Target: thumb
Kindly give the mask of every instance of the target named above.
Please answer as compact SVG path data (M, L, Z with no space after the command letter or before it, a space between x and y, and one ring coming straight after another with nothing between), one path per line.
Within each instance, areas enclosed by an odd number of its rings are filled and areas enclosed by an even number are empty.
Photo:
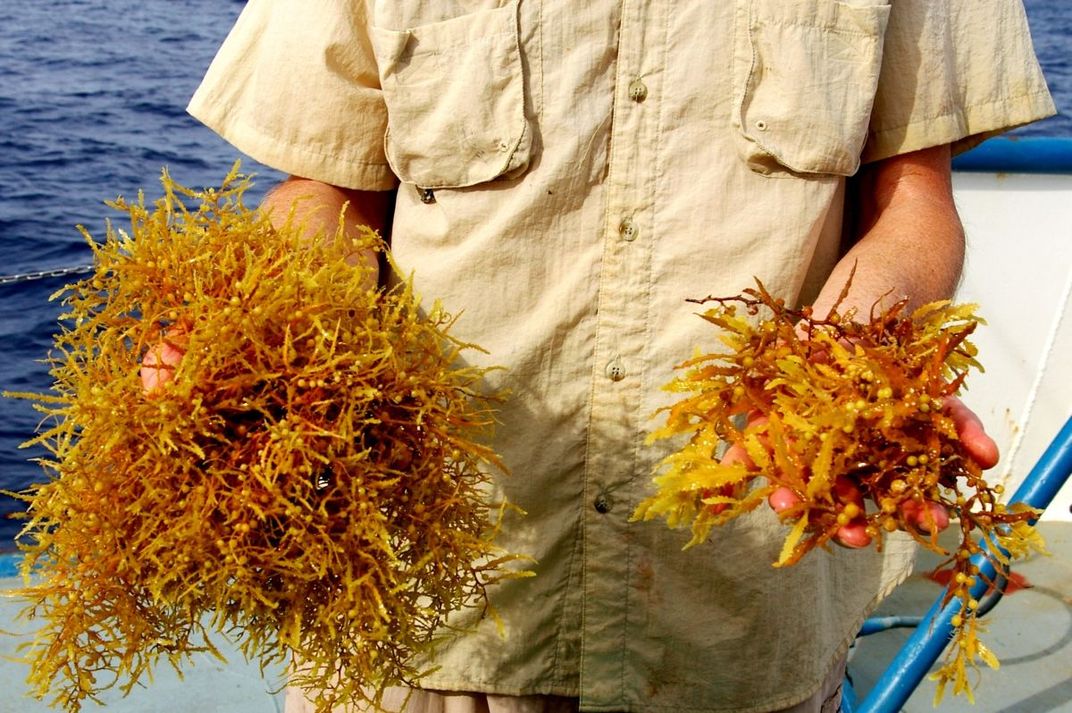
M985 469L995 466L999 459L999 451L997 443L987 434L980 418L957 397L951 396L945 399L943 403L947 412L953 420L961 442L967 452L979 466Z

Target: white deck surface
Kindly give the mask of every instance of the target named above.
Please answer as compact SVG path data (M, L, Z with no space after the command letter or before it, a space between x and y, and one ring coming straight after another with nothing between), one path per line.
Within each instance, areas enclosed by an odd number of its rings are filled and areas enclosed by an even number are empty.
M935 684L925 679L903 710L907 713L1072 713L1072 522L1044 521L1039 525L1051 555L1034 557L1014 565L1013 572L1023 576L1032 587L1008 594L986 618L987 632L980 639L993 650L1002 663L999 670L984 670L975 691L976 705L972 705L962 696L954 698L948 689L941 705L936 710L932 704ZM850 660L849 671L861 700L902 644L912 633L912 629L895 629L859 639ZM923 615L942 591L941 587L925 576L940 560L930 552L921 552L917 562L916 574L891 595L876 613L886 615Z
M271 692L280 685L279 671L271 672L266 680L256 665L245 663L237 652L223 648L229 663L225 665L209 655L195 655L194 665L183 669L183 680L166 663L154 671L154 680L145 682L124 698L117 689L102 694L103 707L90 702L83 707L83 713L101 710L118 713L278 713L283 711L283 694ZM27 665L0 658L0 713L54 713L58 710L48 706L46 702L28 697L24 681L28 670ZM0 634L0 657L14 657L19 641L26 641L25 633L32 630L32 623L18 621L16 615L22 606L4 594L21 585L21 580L14 578L0 579L0 632L15 632L23 637Z

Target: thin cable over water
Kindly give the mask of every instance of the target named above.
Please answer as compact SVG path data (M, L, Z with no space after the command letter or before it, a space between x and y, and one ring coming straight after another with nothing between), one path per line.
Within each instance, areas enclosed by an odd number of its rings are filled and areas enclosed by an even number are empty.
M89 273L94 270L94 266L90 265L74 266L7 275L0 275L0 285L21 283L50 278Z

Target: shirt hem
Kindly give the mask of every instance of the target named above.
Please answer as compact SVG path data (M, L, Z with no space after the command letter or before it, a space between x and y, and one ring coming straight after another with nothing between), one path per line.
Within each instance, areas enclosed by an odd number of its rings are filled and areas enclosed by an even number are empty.
M686 706L678 702L671 704L653 704L630 700L601 704L581 704L579 710L583 713L604 713L672 711L684 713L775 713L797 705L815 696L822 687L828 675L847 655L850 647L864 622L893 590L911 576L915 550L904 554L906 561L889 581L884 584L847 629L850 633L845 636L830 656L820 678L798 691L746 707L720 706ZM497 682L467 680L463 681L454 677L438 678L434 676L420 680L420 688L425 690L478 693L512 696L548 695L580 698L579 686L550 684L544 685L520 686L503 685Z

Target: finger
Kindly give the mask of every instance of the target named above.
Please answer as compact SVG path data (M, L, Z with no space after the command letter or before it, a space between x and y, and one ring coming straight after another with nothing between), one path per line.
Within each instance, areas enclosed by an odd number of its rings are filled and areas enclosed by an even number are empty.
M144 392L150 394L161 388L173 378L175 369L181 360L184 352L173 345L166 342L161 342L150 348L143 358L141 367L139 372Z
M801 503L802 499L791 489L783 486L776 489L768 496L768 504L776 513L780 514Z
M866 533L866 521L862 518L858 518L839 528L834 537L837 543L853 549L867 547L873 539ZM802 499L793 491L786 487L779 487L768 496L768 503L773 510L779 514L801 503Z
M976 414L957 397L951 396L944 399L944 406L947 412L953 420L960 440L971 457L982 469L990 468L996 465L1000 456L998 447L994 440L987 434L981 421Z
M740 443L735 443L726 450L719 462L724 465L743 464L747 468L751 469L755 467L745 448ZM730 485L704 491L703 496L708 497L715 495L726 497L734 497L734 488ZM709 512L716 515L721 513L729 507L727 503L713 503L705 505ZM749 425L754 425L757 419L751 419Z
M754 469L755 465L753 461L748 455L746 449L739 443L735 443L727 449L721 460L721 464L730 465L735 463L739 463L743 464L750 469ZM766 424L768 420L766 416L759 415L757 412L752 412L748 419L748 423L745 429L746 430Z
M872 540L871 536L866 533L866 522L860 519L840 527L836 533L834 538L837 543L849 548L856 549L866 547L871 544Z
M738 444L734 444L727 449L720 462L725 465L731 465L737 463L741 463L750 468L754 468L754 463L748 455L744 447Z
M948 511L942 504L929 501L924 503L914 500L908 500L901 505L902 520L905 524L922 532L932 534L940 532L949 526L950 520Z
M843 509L839 517L839 522L845 522L838 529L834 537L837 543L850 548L863 548L871 544L872 538L867 532L864 498L859 486L851 477L841 476L835 480L833 491L836 500L843 504Z

